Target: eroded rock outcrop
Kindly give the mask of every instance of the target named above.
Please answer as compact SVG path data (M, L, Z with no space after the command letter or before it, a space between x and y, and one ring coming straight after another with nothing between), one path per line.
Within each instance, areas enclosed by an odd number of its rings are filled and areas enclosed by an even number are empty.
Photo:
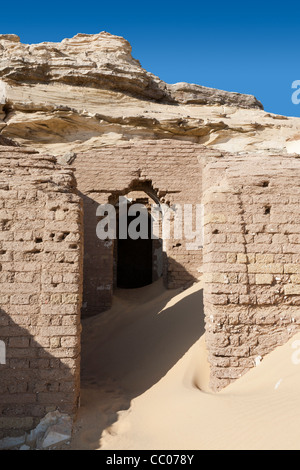
M262 105L253 96L227 92L184 83L168 85L152 74L143 69L138 60L132 58L130 43L123 38L104 32L96 35L78 34L70 39L65 39L60 43L46 43L27 45L21 43L19 37L15 35L0 35L0 49L2 53L0 61L0 77L6 80L11 80L18 83L44 83L48 84L52 82L81 86L100 88L122 92L138 97L171 103L198 104L216 104L237 105L241 107L262 109Z
M173 138L195 142L229 151L259 151L272 153L297 152L300 147L300 120L296 118L287 118L264 112L261 103L253 96L233 93L185 83L167 84L141 67L140 63L132 57L130 44L123 38L103 32L95 35L79 34L70 39L65 39L60 43L22 44L17 35L0 35L0 132L3 137L11 138L18 143L57 155L76 150L89 150L109 144L116 144L131 140Z

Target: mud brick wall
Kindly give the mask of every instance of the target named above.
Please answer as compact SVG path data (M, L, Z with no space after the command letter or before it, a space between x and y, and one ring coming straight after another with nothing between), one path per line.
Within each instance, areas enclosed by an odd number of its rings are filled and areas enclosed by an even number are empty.
M204 171L205 232L204 243L204 269L205 273L204 296L206 319L206 337L211 367L211 385L214 390L219 390L245 373L276 347L285 343L300 328L300 160L292 157L269 157L245 155L210 160Z
M82 243L82 204L76 192L73 172L57 166L53 158L6 147L0 147L0 339L6 346L6 364L0 364L0 438L17 435L34 427L46 413L56 409L71 414L76 411L79 393L80 328Z
M110 307L112 298L113 284L113 243L100 241L96 235L96 227L99 220L96 216L96 210L99 204L116 201L119 195L125 195L132 190L143 190L148 187L160 203L171 205L176 204L196 204L202 202L202 187L201 161L208 154L215 154L212 150L208 150L202 146L184 141L160 140L156 141L144 141L104 147L87 152L78 154L73 163L79 190L84 202L85 249L84 270L84 290L83 311L84 315L97 313ZM171 240L164 242L164 277L166 285L170 288L186 287L199 278L202 265L202 249L186 250L186 240Z

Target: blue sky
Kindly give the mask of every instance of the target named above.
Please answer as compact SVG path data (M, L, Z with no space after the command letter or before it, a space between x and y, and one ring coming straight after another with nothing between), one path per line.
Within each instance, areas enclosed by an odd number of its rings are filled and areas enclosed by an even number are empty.
M88 33L97 33L104 30L114 34L124 36L132 45L134 57L140 60L143 67L169 83L184 81L226 90L252 94L262 101L266 110L275 113L296 116L300 116L300 105L294 105L291 100L292 93L291 84L296 80L300 80L299 56L300 50L299 32L300 28L300 0L272 1L254 0L250 2L236 1L172 1L154 0L150 1L88 0L83 1L55 0L46 3L41 0L1 2L0 33L17 33L25 44L46 41L59 41L66 37L71 37L79 32Z

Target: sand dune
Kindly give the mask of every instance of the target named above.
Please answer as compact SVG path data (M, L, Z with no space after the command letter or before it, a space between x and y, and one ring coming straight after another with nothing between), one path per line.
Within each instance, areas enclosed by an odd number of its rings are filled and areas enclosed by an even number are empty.
M203 332L202 290L200 282L184 292L165 291L160 282L148 287L131 291L118 291L113 309L105 314L85 321L83 340L83 376L82 405L72 444L73 449L103 449L107 450L148 449L186 450L191 449L298 449L300 445L298 426L300 419L299 395L300 385L300 334L268 356L258 367L218 394L212 394L208 388L209 367L207 363L204 336L199 339Z

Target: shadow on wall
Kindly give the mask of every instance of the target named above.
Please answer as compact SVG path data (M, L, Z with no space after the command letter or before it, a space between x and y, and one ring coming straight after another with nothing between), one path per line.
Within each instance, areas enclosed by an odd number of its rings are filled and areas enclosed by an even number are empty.
M83 201L84 215L84 250L83 273L83 297L82 316L91 316L111 308L111 303L113 288L113 244L109 240L106 244L98 238L96 233L96 229L99 218L96 213L99 202L79 192L79 194Z
M2 308L0 314L0 341L5 344L5 357L0 359L0 438L19 436L34 428L47 413L55 410L72 415L76 414L77 396L74 390L79 390L79 375L69 365L68 353L64 354L64 350L60 349L58 338L40 337L37 342L31 332L36 329L35 323L38 322L38 314L35 319L19 314L20 322L28 322L28 327L17 325ZM52 340L52 349L49 347Z
M114 298L113 308L109 311L83 322L82 373L82 412L92 415L97 422L97 439L99 440L103 431L118 419L117 412L129 408L131 400L143 393L160 380L184 355L190 348L204 333L203 290L195 286L180 295L180 290L174 291L166 290L163 286L162 279L149 286L133 290L118 290ZM91 441L89 449L100 445L95 441Z
M164 251L163 255L165 258L164 267L163 265L164 273L163 275L165 284L168 288L172 289L176 289L180 288L187 289L189 287L199 280L191 273L187 271L185 267L172 258L167 256L167 255Z

